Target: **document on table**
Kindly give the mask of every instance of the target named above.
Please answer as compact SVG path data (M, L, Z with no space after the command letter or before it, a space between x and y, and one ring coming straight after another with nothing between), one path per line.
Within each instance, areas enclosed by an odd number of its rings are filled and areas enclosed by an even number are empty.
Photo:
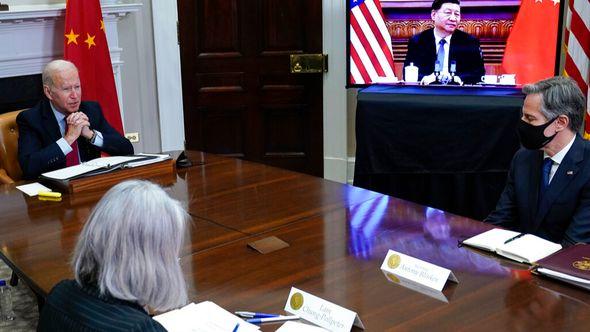
M52 190L46 187L39 183L36 182L28 184L15 187L29 196L36 196L41 191L47 192L51 192Z
M197 304L192 303L182 308L170 311L160 315L154 316L154 319L171 332L206 332L229 331L233 331L238 324L238 332L255 332L259 330L258 326L249 323L229 312L211 301L205 301Z

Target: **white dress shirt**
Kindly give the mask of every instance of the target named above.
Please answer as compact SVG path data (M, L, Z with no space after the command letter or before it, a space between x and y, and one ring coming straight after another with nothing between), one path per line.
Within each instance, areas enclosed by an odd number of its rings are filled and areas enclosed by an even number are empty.
M573 144L576 138L575 134L573 138L562 150L561 150L555 154L551 157L549 157L547 153L544 153L544 159L549 158L553 161L552 166L550 172L549 179L549 183L550 183L557 170L563 159Z
M60 131L62 137L56 141L56 142L62 151L64 156L73 151L72 147L68 144L64 137L66 130L67 125L66 124L66 117L63 113L58 112L50 101L50 105L59 127ZM96 134L95 140L92 144L98 147L102 147L104 143L104 140L102 135L99 131L95 130ZM80 161L83 161L78 155ZM79 155L79 148L78 153Z

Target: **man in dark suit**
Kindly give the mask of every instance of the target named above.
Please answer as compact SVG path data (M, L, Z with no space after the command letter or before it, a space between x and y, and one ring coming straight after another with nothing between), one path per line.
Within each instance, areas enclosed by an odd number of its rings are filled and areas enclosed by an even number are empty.
M518 151L513 158L506 185L494 211L484 221L526 233L531 233L552 241L568 245L580 242L590 243L590 142L582 139L577 133L582 125L586 104L585 99L574 80L563 77L555 77L524 86L523 91L526 95L518 130L521 142L524 148Z
M435 79L434 75L435 71L440 71L442 80L450 78L450 73L454 72L463 83L472 84L478 83L485 72L479 40L463 31L457 30L460 20L460 0L434 0L431 7L431 17L434 23L434 28L426 30L414 36L409 40L407 53L404 66L412 64L418 67L419 73L418 79L427 84L432 83ZM452 67L454 63L456 68ZM439 65L435 66L438 61Z
M76 67L70 62L62 60L58 60L48 63L43 72L43 86L45 97L36 106L19 114L17 120L19 131L19 139L18 152L19 162L25 179L34 179L43 173L100 157L101 150L111 155L126 155L133 154L133 148L131 143L110 126L102 114L100 106L95 102L82 102L80 81Z

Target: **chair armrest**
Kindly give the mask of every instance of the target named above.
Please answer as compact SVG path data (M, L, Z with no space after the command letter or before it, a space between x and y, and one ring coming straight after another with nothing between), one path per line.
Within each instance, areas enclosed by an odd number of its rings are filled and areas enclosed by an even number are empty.
M0 184L10 184L15 182L6 174L5 170L0 168Z

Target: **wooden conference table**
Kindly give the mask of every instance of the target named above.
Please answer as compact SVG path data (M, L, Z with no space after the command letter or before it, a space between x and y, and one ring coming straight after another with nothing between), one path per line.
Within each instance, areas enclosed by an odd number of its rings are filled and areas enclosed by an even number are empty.
M529 274L524 266L458 246L457 241L490 228L480 222L366 190L272 167L209 154L192 152L190 158L203 164L177 171L175 182L165 188L171 195L185 203L193 220L187 232L181 259L192 301L211 300L231 311L239 310L282 312L291 286L296 287L357 312L369 331L400 330L522 330L534 328L544 330L587 330L590 323L590 293L550 280ZM2 258L42 298L61 279L73 277L68 263L77 237L90 211L103 193L64 195L62 202L44 202L24 195L11 185L0 186L0 251ZM379 269L389 248L452 269L460 284L447 284L441 294L429 296L389 281ZM274 235L290 244L288 248L262 255L247 247L247 243ZM279 324L263 325L265 331L275 330Z

